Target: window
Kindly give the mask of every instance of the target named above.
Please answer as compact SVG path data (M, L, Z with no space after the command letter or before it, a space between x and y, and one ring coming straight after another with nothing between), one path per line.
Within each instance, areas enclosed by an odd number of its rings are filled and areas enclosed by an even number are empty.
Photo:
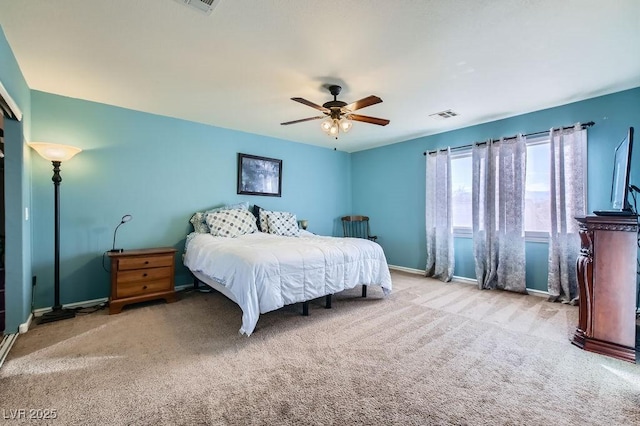
M547 240L550 227L550 143L548 135L527 140L526 184L525 189L525 235L528 240ZM455 236L470 236L472 225L472 164L471 149L469 148L452 153L451 162L452 196L452 219Z
M460 235L465 234L470 235L472 226L472 163L471 150L469 149L456 153L452 153L451 160L452 205L452 222L454 229L454 234Z
M525 193L525 232L527 237L532 237L537 236L546 237L550 229L550 142L548 136L529 143L527 145L526 178ZM542 235L533 235L532 233L542 233Z

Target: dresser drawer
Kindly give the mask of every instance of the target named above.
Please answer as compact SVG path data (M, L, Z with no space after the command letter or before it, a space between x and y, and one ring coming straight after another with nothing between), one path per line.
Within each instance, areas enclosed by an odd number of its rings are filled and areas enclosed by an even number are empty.
M156 280L128 282L126 283L120 282L117 288L117 298L124 298L132 296L138 296L158 292L172 290L172 283L169 278Z
M118 271L128 270L149 268L164 267L169 267L173 265L174 259L173 255L169 256L154 256L125 258L119 259L118 264Z
M159 267L161 268L145 269L141 269L122 271L118 271L117 276L118 286L124 284L131 282L149 281L171 277L172 271L172 267Z
M111 259L111 295L109 299L109 314L118 314L125 305L159 299L163 299L170 303L176 301L176 293L174 287L175 259L176 249L172 247L162 247L145 249L129 250L118 252L109 252L108 255Z

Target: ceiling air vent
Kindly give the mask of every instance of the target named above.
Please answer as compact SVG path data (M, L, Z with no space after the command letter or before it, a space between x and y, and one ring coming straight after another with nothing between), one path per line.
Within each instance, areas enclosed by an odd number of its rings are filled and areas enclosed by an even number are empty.
M432 114L428 116L436 120L441 120L451 118L459 115L459 114L451 110L447 110Z
M175 0L178 2L195 9L205 14L210 15L215 7L216 7L221 0Z

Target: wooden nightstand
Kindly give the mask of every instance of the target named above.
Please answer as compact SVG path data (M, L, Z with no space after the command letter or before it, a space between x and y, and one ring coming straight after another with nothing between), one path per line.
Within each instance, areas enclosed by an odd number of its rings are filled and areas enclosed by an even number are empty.
M168 303L176 301L174 285L175 254L177 250L171 247L164 247L107 253L111 260L111 295L109 301L109 314L115 314L120 313L123 307L128 304L158 299L165 299Z

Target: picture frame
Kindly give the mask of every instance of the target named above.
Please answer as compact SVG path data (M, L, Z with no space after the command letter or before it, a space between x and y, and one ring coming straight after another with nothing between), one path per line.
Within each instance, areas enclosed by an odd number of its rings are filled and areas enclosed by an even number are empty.
M282 181L282 160L241 153L238 153L237 180L237 194L267 196L281 197Z

